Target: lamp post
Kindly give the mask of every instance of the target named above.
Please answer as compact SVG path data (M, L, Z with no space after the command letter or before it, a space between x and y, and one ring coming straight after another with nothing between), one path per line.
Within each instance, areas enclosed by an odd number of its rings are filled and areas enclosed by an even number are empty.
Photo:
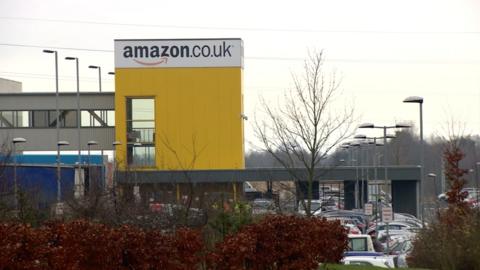
M90 156L91 151L91 147L99 144L97 143L99 142L92 140L91 140L87 142L88 154L88 161L87 165L88 171L88 181L90 181L91 177L91 154Z
M359 168L361 160L361 154L360 156L361 148L361 144L359 143L349 143L350 146L353 150L353 147L357 148L355 162L356 179L355 184L355 207L357 210L360 206L359 185L359 181L361 177L361 172L359 176Z
M57 202L58 204L61 200L61 178L60 159L60 155L58 154L57 157ZM69 145L69 142L67 141L58 141L57 144L57 153L59 153L60 153L60 150L61 146L65 146Z
M116 167L116 147L122 144L120 141L115 141L112 143L113 149L113 166L115 170Z
M78 165L80 169L81 159L81 132L80 130L81 124L80 120L81 122L80 99L79 76L79 59L76 57L67 57L64 59L69 60L75 60L76 66L76 76L77 94L77 121L78 151Z
M436 179L437 175L433 173L429 173L427 176L430 178L432 178L434 183L435 197L434 195L436 208L437 212L439 210L438 199L438 193Z
M371 123L363 123L365 124L361 124L358 128L372 128L383 129L383 136L384 154L384 158L383 156L384 162L384 188L387 195L391 192L387 191L388 179L388 171L387 166L388 162L387 157L387 143L386 141L388 137L387 136L387 129L389 129L410 128L411 126L410 125L398 124L391 126L377 126Z
M382 146L385 144L377 143L377 139L384 139L384 137L383 136L377 137L369 137L365 135L361 134L353 136L356 139L360 139L373 140L373 142L368 142L369 146L370 144L374 145L373 158L374 175L375 181L378 180L377 177L376 155L376 146ZM397 137L393 135L392 135L387 135L386 138L388 139L392 139ZM376 201L378 198L378 188L375 188L376 197ZM367 161L368 163L368 159L367 157Z
M362 141L364 142L359 143L360 159L358 159L362 161L361 168L361 188L359 188L360 192L361 192L359 197L360 199L360 205L359 203L360 208L363 208L365 201L365 186L366 188L365 181L368 187L369 176L369 172L368 165L369 161L368 148L368 142ZM361 140L365 140L368 138L364 135L356 135L355 134L354 139ZM363 158L362 145L366 145L365 152L366 153L365 160L366 162L363 161ZM366 176L364 179L365 174Z
M58 52L54 50L43 50L44 53L54 54L55 58L55 71L56 91L56 138L56 142L60 141L60 137L59 124L60 120L59 103L59 86L58 67ZM60 153L57 146L57 161L60 157Z
M116 148L118 145L122 145L120 141L115 141L112 143L113 149L113 169L112 178L113 176L112 183L112 193L114 201L114 208L117 214L117 212L116 187Z
M101 68L100 66L90 65L89 64L88 68L93 69L98 69L99 86L99 92L102 92L101 77Z
M16 144L19 143L25 143L26 141L26 139L21 137L15 137L17 138L13 138L12 142L13 146L14 166L13 174L14 182L14 206L15 210L18 210L18 193L17 174L17 161Z
M476 170L475 179L476 199L477 205L480 205L479 198L479 191L480 193L479 186L479 181L478 176L479 178L478 172L480 164L480 162L476 162L475 166L476 166L475 172Z
M98 145L98 142L93 140L87 142L88 152L88 164L87 164L89 169L90 169L90 165L91 161L90 156L91 146Z
M419 117L420 125L420 148L421 146L420 153L420 160L421 172L419 188L419 198L421 209L422 223L424 226L424 222L423 215L424 214L422 193L423 193L424 186L423 188L424 170L424 149L423 128L423 98L418 96L410 96L403 100L404 103L418 103L419 105L419 113L420 119Z
M134 180L135 184L133 190L135 200L137 203L140 202L141 198L140 193L140 189L138 183L137 175L137 171L135 168L134 173ZM137 142L128 143L128 145L132 147L132 152L131 163L130 161L128 165L130 170L130 164L133 163L134 163L135 147L143 146L142 145L142 144L138 142ZM180 196L179 189L179 184L177 184L177 203L179 200L179 194ZM134 164L133 164L134 166L136 165Z

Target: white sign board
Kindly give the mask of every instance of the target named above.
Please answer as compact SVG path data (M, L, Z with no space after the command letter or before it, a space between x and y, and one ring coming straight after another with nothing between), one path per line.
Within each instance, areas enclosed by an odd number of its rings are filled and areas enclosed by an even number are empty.
M368 215L373 215L373 204L369 203L366 203L365 206L365 214Z
M177 39L161 40L115 40L115 68L165 68L188 67L243 67L243 41L239 39Z
M382 208L382 221L386 223L394 221L393 220L393 211L391 207L386 207Z

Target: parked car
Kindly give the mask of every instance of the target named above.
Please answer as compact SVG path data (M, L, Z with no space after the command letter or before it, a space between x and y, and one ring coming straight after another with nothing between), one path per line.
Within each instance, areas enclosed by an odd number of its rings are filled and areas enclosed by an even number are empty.
M259 199L255 199L252 203L252 214L271 214L276 213L276 207L274 201L270 199L266 199L260 198Z
M257 189L253 187L253 185L249 182L247 181L243 183L243 188L245 193L252 192L257 192Z
M405 231L409 231L409 230L413 231L418 229L419 228L415 226L405 222L398 221L394 221L387 224L388 223L378 222L377 224L373 224L367 231L368 234L372 233L372 232L377 230L377 233L379 233L387 230L387 226L389 230L390 231L399 231L397 230Z
M322 200L311 200L310 205L310 210L312 214L312 215L317 216L321 214L322 210ZM304 204L306 208L307 202L308 201L300 202L299 201L298 208L299 208L298 213L301 215L306 215L306 211L304 208Z
M375 251L372 239L370 235L366 234L349 234L348 237L348 252L375 252Z
M348 234L353 234L358 235L362 233L358 227L352 224L342 224L342 226L346 229Z
M384 268L395 268L394 257L390 256L379 255L378 253L375 253L370 255L368 254L364 254L364 256L347 256L342 259L341 262L346 265L353 265L374 266Z
M367 228L368 222L368 217L362 212L353 211L349 210L336 210L338 211L334 211L326 212L322 213L322 216L326 218L347 219L352 220L359 229L364 233L365 233Z
M465 195L466 196L464 200L466 202L472 207L479 207L479 203L477 199L479 196L480 198L480 191L475 188L465 188L461 190ZM438 200L446 202L448 200L448 196L447 193L443 193L439 195L438 196Z

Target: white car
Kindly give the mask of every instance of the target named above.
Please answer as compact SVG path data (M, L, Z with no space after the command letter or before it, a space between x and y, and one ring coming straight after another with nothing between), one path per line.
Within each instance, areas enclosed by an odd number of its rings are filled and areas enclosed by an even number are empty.
M349 240L348 247L348 251L353 252L375 252L373 242L370 235L364 234L349 234L348 237L348 242Z
M403 230L404 231L415 230L419 228L411 224L404 222L395 221L393 222L388 223L388 229L391 231ZM369 233L378 229L378 234L382 231L386 231L387 227L387 223L379 222L376 226L374 225L370 227L367 231L367 233Z
M394 258L391 256L347 256L342 259L341 262L346 265L355 265L374 266L384 268L395 268Z
M317 216L321 214L322 208L322 200L311 200L310 209L312 215ZM298 205L299 208L298 213L301 215L306 215L306 211L303 206L302 202L299 202ZM307 205L307 201L304 201L305 206Z

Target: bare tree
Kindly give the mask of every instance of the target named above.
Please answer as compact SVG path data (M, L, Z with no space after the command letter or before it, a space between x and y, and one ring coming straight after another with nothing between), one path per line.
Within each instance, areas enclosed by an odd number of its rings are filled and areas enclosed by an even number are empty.
M298 191L302 181L306 182L307 188L307 197L300 194L299 198L308 216L312 216L311 205L313 184L318 178L316 168L326 159L328 154L344 140L353 134L352 129L354 111L352 106L344 105L336 106L341 92L339 87L340 83L334 72L327 79L323 68L323 51L310 54L304 65L304 73L302 77L293 76L294 88L285 92L284 101L275 108L268 102L262 99L262 107L266 113L262 119L257 116L254 125L254 131L261 144L260 148L269 153L289 172ZM297 167L306 169L306 175L300 175L293 169Z
M182 149L176 149L170 142L167 136L164 135L161 140L163 145L174 158L177 167L182 171L188 190L184 204L185 209L182 220L184 225L188 223L190 211L192 207L193 200L195 193L194 185L192 177L190 173L191 170L194 170L198 159L201 154L206 147L205 145L199 149L197 144L196 135L192 135L191 142L191 147L183 146L183 150L187 152L187 156L191 158L187 160L181 159L179 152Z

